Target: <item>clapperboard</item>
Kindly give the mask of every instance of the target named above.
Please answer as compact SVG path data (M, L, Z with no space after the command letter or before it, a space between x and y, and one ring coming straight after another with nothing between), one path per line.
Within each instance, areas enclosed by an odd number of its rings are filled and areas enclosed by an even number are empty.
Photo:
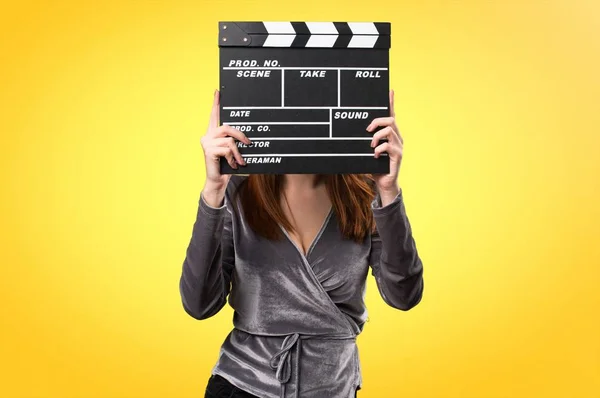
M388 173L390 160L385 154L376 160L370 145L373 133L365 130L374 118L389 116L389 75L390 23L350 22L219 22L221 106L220 122L234 127L243 132L254 142L250 145L235 142L248 166L233 169L221 158L221 172L225 174L312 173L331 174L336 173Z

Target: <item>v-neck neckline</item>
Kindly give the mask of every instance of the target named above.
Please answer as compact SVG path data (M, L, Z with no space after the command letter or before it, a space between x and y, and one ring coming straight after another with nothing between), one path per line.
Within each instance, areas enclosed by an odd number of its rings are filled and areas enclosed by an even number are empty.
M328 226L330 220L333 214L334 210L333 206L331 206L329 211L316 235L308 248L305 254L292 238L286 229L280 224L278 225L286 237L289 242L294 246L302 257L307 261L310 254L318 242L327 226Z

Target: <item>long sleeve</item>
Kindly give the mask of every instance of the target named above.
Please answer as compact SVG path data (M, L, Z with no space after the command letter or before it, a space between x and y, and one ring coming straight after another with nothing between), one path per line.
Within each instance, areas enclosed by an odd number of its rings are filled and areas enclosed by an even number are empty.
M378 232L372 234L371 241L370 265L380 293L384 301L389 305L395 308L406 311L417 305L421 300L424 286L423 275L423 266L412 235L412 230L406 212L401 191L392 202L383 207L378 194L371 206Z
M179 288L183 306L186 312L195 319L206 319L218 313L225 304L230 290L231 273L234 266L235 257L232 238L231 215L227 207L227 197L223 206L218 208L212 207L207 204L201 194L196 219L193 227L192 236L187 249L180 279Z

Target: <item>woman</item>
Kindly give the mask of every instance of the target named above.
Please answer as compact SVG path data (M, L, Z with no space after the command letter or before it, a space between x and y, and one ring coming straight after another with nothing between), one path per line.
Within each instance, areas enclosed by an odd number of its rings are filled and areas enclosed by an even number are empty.
M202 139L207 174L180 279L180 290L184 310L198 320L214 316L228 301L234 310L234 328L224 341L207 387L205 398L259 397L346 398L354 397L361 386L361 374L356 337L362 330L367 314L363 299L366 279L370 266L383 300L392 307L407 311L419 303L423 289L423 268L415 245L397 181L403 144L394 120L393 92L390 92L390 117L375 119L366 129L374 133L371 145L377 158L383 151L389 155L390 174L376 176L358 175L220 175L219 158L224 156L233 168L243 167L244 161L235 144L235 139L250 145L250 140L241 131L218 124L219 94L216 91L208 131Z

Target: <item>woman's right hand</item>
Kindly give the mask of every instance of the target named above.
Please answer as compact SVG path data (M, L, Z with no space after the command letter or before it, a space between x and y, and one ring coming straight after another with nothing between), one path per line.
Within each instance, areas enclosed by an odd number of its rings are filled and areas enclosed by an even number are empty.
M220 158L224 157L233 169L237 169L239 165L244 165L246 164L241 155L236 144L235 139L247 144L251 143L247 136L242 132L227 125L219 126L219 97L220 93L217 89L214 95L214 99L208 128L206 134L201 138L201 142L204 153L206 169L206 183L204 189L206 196L216 192L223 193L231 176L230 174L224 176L220 172Z

